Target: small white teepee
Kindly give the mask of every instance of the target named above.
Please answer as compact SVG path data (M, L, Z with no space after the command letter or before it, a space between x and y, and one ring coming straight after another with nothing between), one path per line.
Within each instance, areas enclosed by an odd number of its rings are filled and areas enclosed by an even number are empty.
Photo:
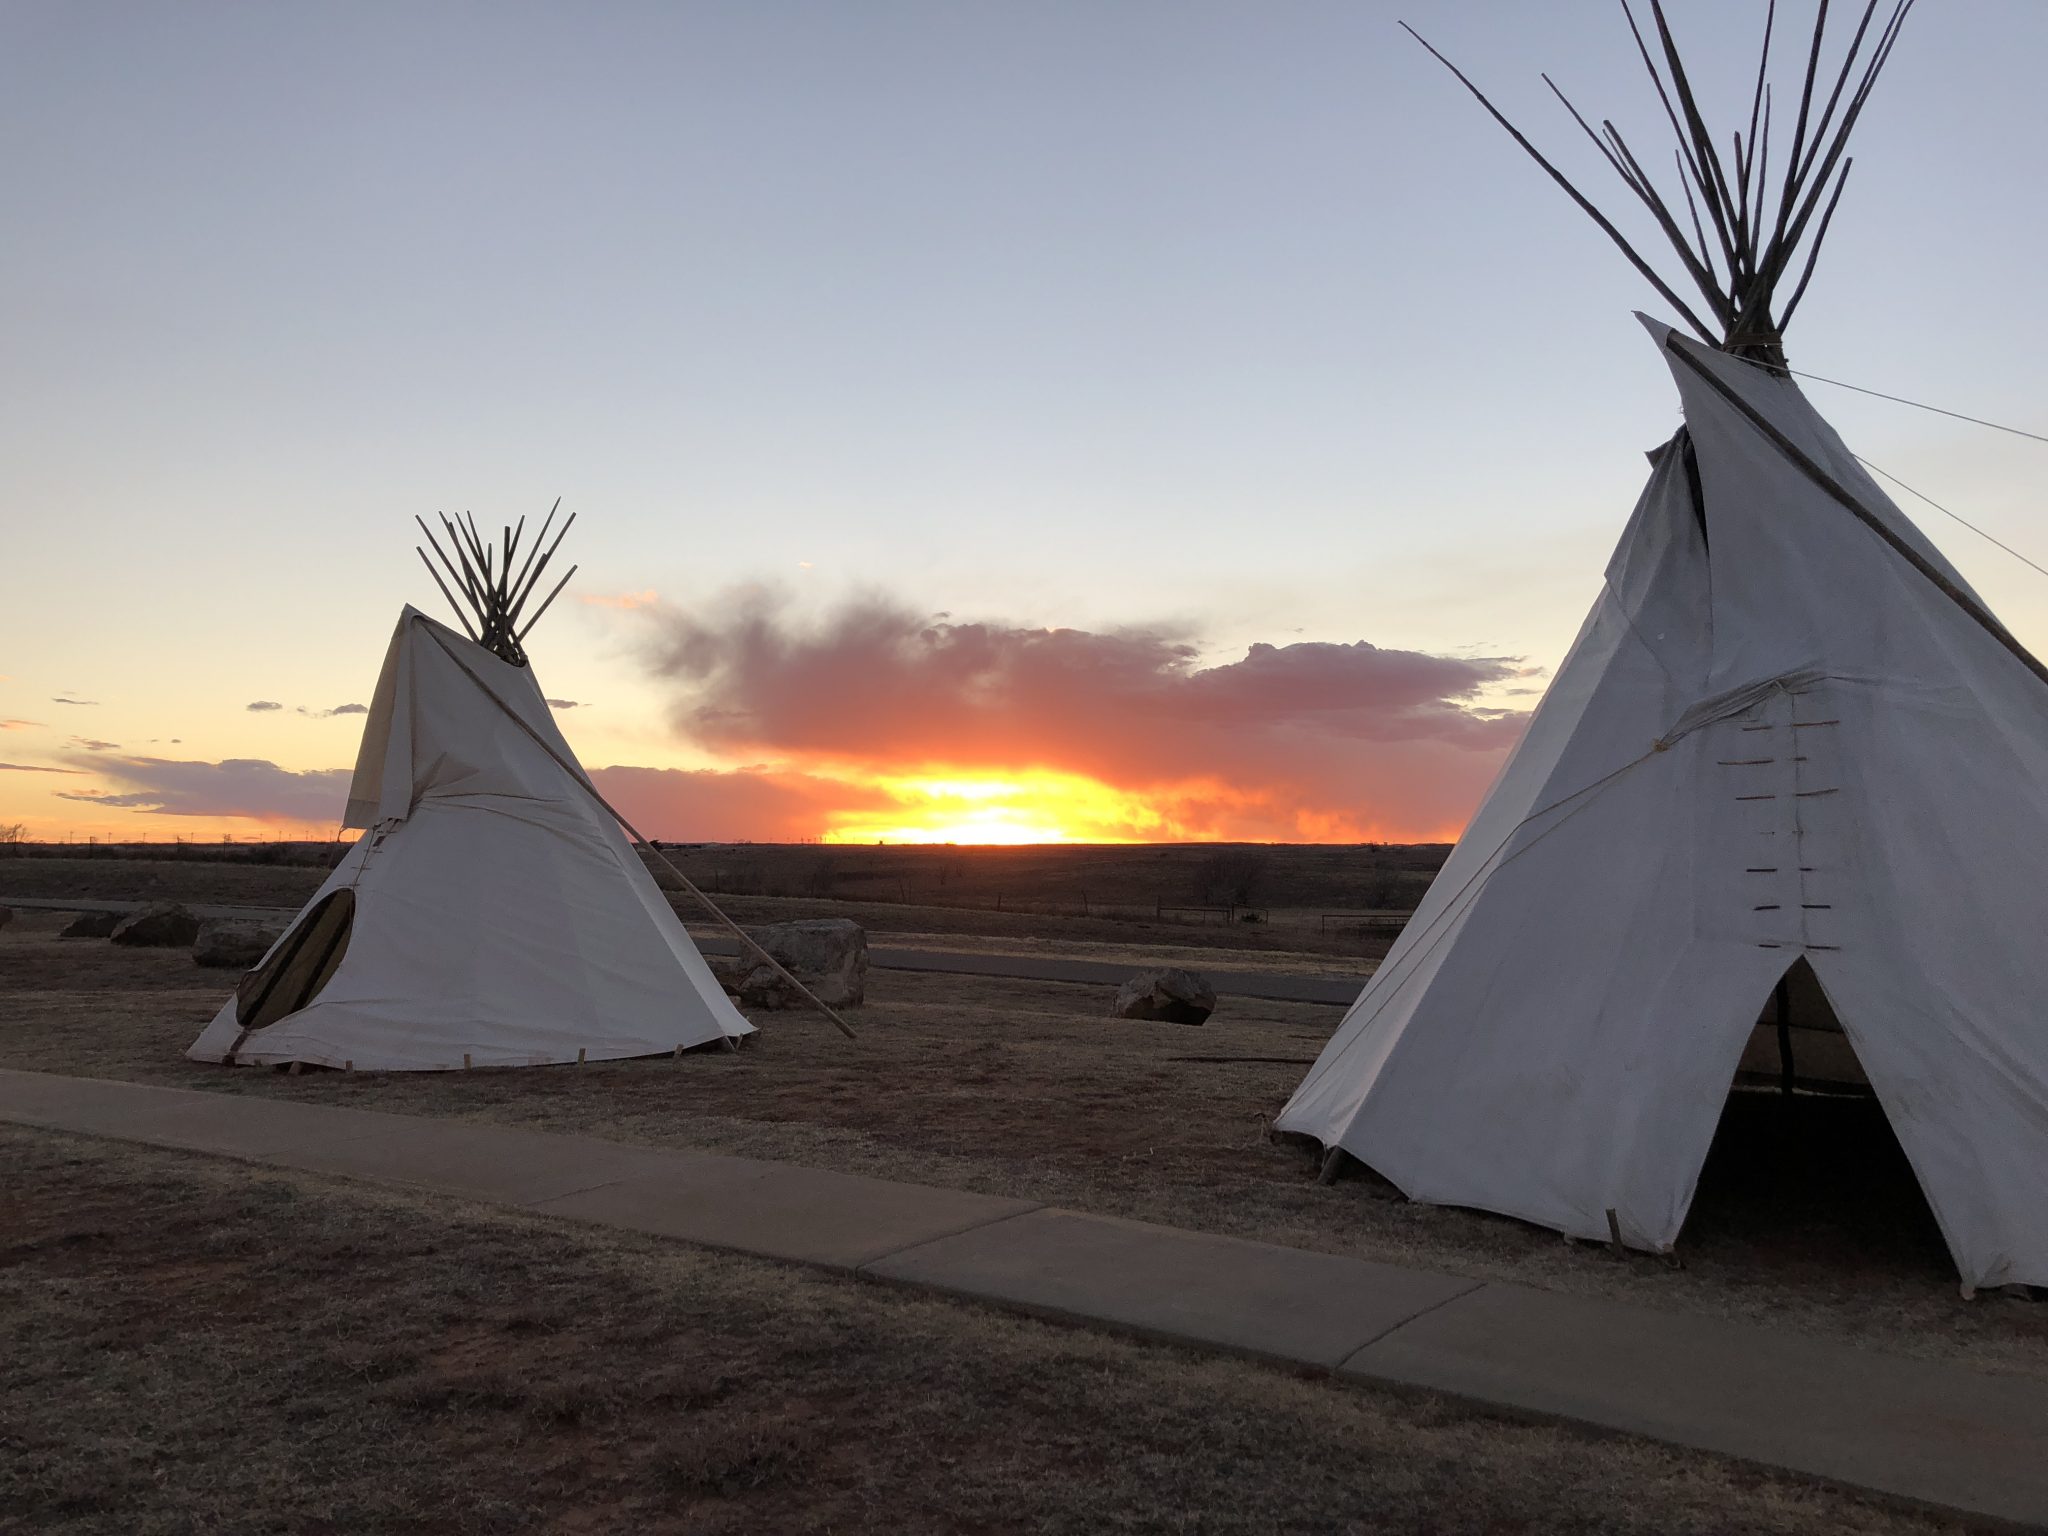
M1663 451L1607 569L1605 588L1516 749L1423 903L1276 1122L1355 1156L1419 1201L1492 1209L1579 1236L1661 1251L1675 1243L1744 1049L1781 980L1810 970L1910 1161L1967 1287L2048 1280L2048 955L2037 871L2048 867L2048 677L1873 480L1785 374L1770 286L1788 261L1841 144L1822 156L1816 128L1813 182L1771 196L1750 196L1744 141L1742 204L1708 210L1735 225L1736 271L1717 289L1710 250L1680 248L1728 334L1717 351L1646 320L1679 384L1686 425ZM1853 101L1859 109L1907 6L1900 4ZM1692 123L1698 115L1673 52L1673 87ZM1688 146L1703 165L1712 148L1703 133Z
M571 1062L661 1054L751 1033L619 828L563 764L576 764L528 667L509 662L411 608L404 610L385 658L351 785L345 825L367 829L318 893L187 1052L195 1060L260 1065L296 1062L361 1070L420 1070Z

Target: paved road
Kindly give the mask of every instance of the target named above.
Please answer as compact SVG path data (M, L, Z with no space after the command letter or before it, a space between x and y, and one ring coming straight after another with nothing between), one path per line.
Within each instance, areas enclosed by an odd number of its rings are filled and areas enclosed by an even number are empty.
M1024 956L870 946L870 965L882 969L1115 986L1129 978L1137 967L1131 964L1055 956ZM1268 1000L1346 1006L1355 1000L1365 981L1359 977L1223 971L1204 968L1202 972L1219 994ZM30 899L0 896L0 903L24 909L131 911L144 904L136 901ZM271 921L287 918L297 909L189 904L189 910L202 917L243 918ZM719 937L699 937L698 947L707 954L726 956L738 953L737 941Z
M23 910L47 910L69 912L133 912L150 903L132 900L28 898L0 896L0 904ZM227 918L274 922L292 917L299 908L235 906L186 903L186 909L202 919Z
M1800 1332L1204 1234L1007 1199L761 1160L251 1096L0 1070L0 1121L168 1147L342 1178L368 1179L848 1273L1072 1322L1260 1357L1357 1381L1422 1388L1515 1413L1561 1418L2038 1528L2048 1520L2047 1381L1861 1349Z
M1118 986L1141 968L1129 962L1109 962L1059 956L1025 956L952 951L916 950L870 945L870 965L885 969ZM1220 994L1275 1000L1349 1006L1363 986L1363 978L1221 971L1203 967L1200 972ZM731 955L739 952L737 941L719 938L698 938L699 948L707 954Z

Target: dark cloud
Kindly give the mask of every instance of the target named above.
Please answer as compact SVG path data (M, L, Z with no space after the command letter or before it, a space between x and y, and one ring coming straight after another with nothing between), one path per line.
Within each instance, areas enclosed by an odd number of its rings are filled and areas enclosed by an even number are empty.
M0 762L0 771L7 771L74 775L81 774L83 770L44 765L30 765L4 762Z
M588 706L579 701L555 698L549 698L544 701L553 709L573 709Z
M688 613L660 608L648 654L655 671L675 684L672 722L689 740L719 751L880 772L1045 768L1182 801L1195 813L1242 827L1244 836L1332 836L1339 827L1436 834L1463 823L1527 717L1481 702L1487 690L1528 675L1516 658L1447 656L1379 647L1368 642L1255 644L1239 659L1205 668L1188 636L1158 627L1102 633L934 619L882 598L862 599L806 626L773 596L747 590Z
M84 707L98 707L98 701L88 700L64 696L53 696L51 702L61 705Z
M847 756L1015 762L1020 749L1045 742L1098 757L1157 759L1161 730L1239 733L1296 728L1373 740L1434 738L1492 749L1512 740L1517 726L1472 703L1483 688L1521 675L1518 661L1502 657L1462 658L1380 648L1367 642L1254 644L1241 660L1202 669L1195 646L1168 632L1144 628L1111 633L931 621L877 598L846 606L815 629L800 629L777 600L747 592L701 615L666 611L653 653L657 670L683 685L674 723L695 741L723 747L769 747ZM1143 736L1142 751L1122 752L1115 744Z
M325 822L339 819L351 774L347 769L291 771L264 760L185 761L131 756L76 760L116 788L93 792L62 792L64 798L110 807L172 815L246 818L274 822Z
M72 737L71 741L73 745L82 749L95 752L104 751L119 750L121 744L115 742L79 737Z
M312 718L330 718L341 716L368 714L367 706L357 703L348 703L328 709L314 709L303 706L297 707L297 713Z
M251 712L269 712L282 710L283 705L277 701L259 700L245 704L245 709Z
M881 790L805 773L752 766L729 770L677 770L614 765L592 771L591 777L608 800L649 836L678 841L794 841L820 835L834 812L887 809L896 802Z

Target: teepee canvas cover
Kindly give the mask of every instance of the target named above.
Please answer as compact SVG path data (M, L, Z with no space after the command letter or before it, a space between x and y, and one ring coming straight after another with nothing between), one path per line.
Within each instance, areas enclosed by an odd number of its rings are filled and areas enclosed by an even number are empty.
M751 1033L752 1027L725 996L675 914L618 827L562 765L576 763L531 673L408 607L394 634L369 712L344 824L367 829L308 906L192 1046L192 1059L262 1065L295 1061L361 1070L433 1069L573 1062L655 1054Z
M1817 76L1827 12L1818 12L1789 155L1769 155L1769 19L1747 137L1737 132L1728 169L1701 117L1660 4L1649 0L1663 67L1636 33L1679 140L1690 235L1609 123L1592 138L1661 226L1711 309L1702 319L1462 75L1458 78L1601 226L1706 344L1646 321L1679 385L1686 425L1659 456L1585 625L1517 747L1424 902L1276 1122L1354 1155L1418 1200L1498 1210L1578 1236L1664 1251L1676 1240L1744 1047L1780 980L1809 966L1914 1168L1967 1286L2048 1281L2048 965L2038 873L2048 866L2048 672L2012 638L1812 409L1786 371L1782 343L1849 167L1841 149L1912 4L1897 0L1881 28L1869 0L1831 95ZM1805 274L1778 305L1805 240Z
M1627 1244L1662 1251L1676 1239L1744 1043L1779 979L1803 956L1817 975L1906 1151L1968 1283L2048 1282L2048 974L2037 872L2048 867L2048 687L1955 601L1819 487L1677 351L1681 348L1959 587L1963 581L1874 483L1789 379L1699 346L1653 323L1684 397L1686 433L1662 454L1608 568L1605 588L1515 752L1409 926L1277 1121L1351 1153L1419 1200L1495 1209L1586 1238L1606 1239L1610 1210Z

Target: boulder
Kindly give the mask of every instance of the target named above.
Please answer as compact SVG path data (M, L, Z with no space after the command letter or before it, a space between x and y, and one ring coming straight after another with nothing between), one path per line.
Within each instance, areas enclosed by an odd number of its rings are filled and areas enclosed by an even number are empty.
M1112 1010L1112 1017L1193 1025L1203 1024L1216 1008L1216 992L1200 974L1179 968L1160 968L1136 975L1119 987Z
M110 911L88 911L77 912L69 925L62 930L59 936L63 938L108 938L121 920L122 914Z
M109 936L114 944L141 947L183 947L191 945L197 937L200 925L197 917L180 904L164 902L148 905L118 922Z
M849 919L818 919L767 925L748 930L751 937L830 1008L857 1006L863 1003L868 960L865 930ZM736 956L710 958L711 969L723 988L743 1007L769 1010L808 1006L782 978L749 951Z
M193 959L199 966L243 970L253 968L284 933L286 924L244 919L214 919L202 923L194 942Z

